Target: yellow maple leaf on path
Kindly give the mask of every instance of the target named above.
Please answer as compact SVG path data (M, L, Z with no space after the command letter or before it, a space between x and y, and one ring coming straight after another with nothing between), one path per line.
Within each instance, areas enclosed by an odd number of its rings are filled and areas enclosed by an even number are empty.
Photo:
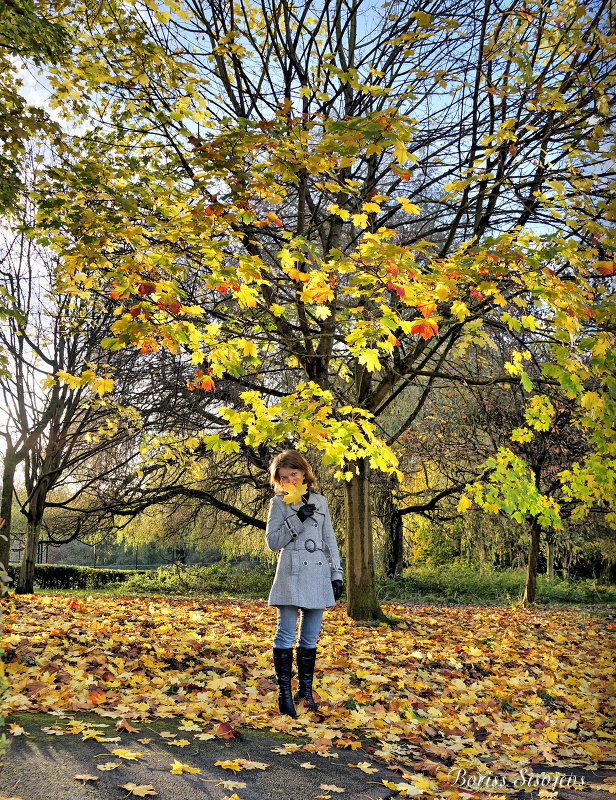
M177 760L174 760L171 766L170 772L173 774L200 774L201 770L198 768L192 767Z
M120 786L119 788L125 789L132 795L140 797L155 795L157 795L157 793L152 785L136 785L135 783L131 782Z
M112 750L112 755L128 760L137 760L142 757L142 752L134 752L127 749L120 748Z
M233 770L231 771L237 772L241 771L244 767L243 766L243 759L236 759L234 760L216 761L213 766L218 766L224 769Z

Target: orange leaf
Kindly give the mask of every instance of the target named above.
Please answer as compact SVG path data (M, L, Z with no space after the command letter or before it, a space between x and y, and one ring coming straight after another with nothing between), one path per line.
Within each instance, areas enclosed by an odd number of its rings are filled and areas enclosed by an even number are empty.
M420 321L414 324L411 328L411 333L419 335L426 340L432 338L438 331L438 324L431 320L426 320L424 321Z
M417 307L422 314L425 318L429 318L437 309L436 303L432 301L431 302L420 304Z
M116 723L115 728L118 731L123 730L130 733L137 732L141 730L136 728L135 728L130 725L124 717Z
M106 701L106 695L104 691L98 688L89 693L88 699L91 703L96 704Z
M239 737L239 732L233 728L230 724L226 722L221 722L210 732L219 738L224 739L231 739Z

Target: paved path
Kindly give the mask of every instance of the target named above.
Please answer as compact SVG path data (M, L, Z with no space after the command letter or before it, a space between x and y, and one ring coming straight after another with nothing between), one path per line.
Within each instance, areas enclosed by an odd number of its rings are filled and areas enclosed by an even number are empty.
M319 796L345 800L375 800L401 796L384 785L381 781L405 782L401 776L371 758L370 748L355 751L332 748L323 755L304 750L292 750L299 745L311 745L305 740L267 730L245 730L238 738L197 740L194 733L179 729L180 719L133 723L138 732L115 731L115 721L90 714L76 716L75 720L87 722L90 730L96 725L109 724L109 728L97 728L103 737L120 737L120 741L103 742L82 738L83 734L51 735L42 728L66 730L68 720L47 714L20 714L11 716L10 721L22 727L26 733L13 737L0 774L0 798L19 798L23 800L121 800L132 795L120 786L131 783L137 786L153 786L159 800L221 800L235 795L242 800L313 800ZM573 779L574 774L584 791L563 788L548 796L553 800L607 800L614 796L595 788L611 775L616 783L616 771L600 770L594 773L560 768L560 773ZM215 761L232 761L236 758L269 766L233 772L215 765ZM200 774L172 774L169 769L175 760L201 770ZM136 762L112 755L116 748L143 754ZM508 797L539 798L539 788L529 791L508 793ZM96 767L109 762L120 763L113 771L101 771ZM75 780L74 775L96 775L97 781ZM348 764L369 763L370 774ZM247 784L242 787L224 787L223 781ZM455 783L452 775L451 795L445 791L443 796L454 797ZM172 744L174 740L190 741L185 747ZM484 793L466 797L491 797ZM292 751L288 754L280 752L285 746ZM315 768L305 768L301 764L312 764ZM427 792L421 799L434 797ZM335 792L332 786L346 791ZM160 736L168 731L173 736Z

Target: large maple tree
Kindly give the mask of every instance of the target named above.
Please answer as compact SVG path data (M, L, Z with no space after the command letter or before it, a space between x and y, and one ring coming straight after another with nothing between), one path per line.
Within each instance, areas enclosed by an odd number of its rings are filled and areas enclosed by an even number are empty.
M192 388L213 392L223 375L248 382L243 408L218 408L219 418L250 444L280 441L317 449L346 484L349 613L356 618L380 617L374 591L369 479L371 468L396 473L395 441L413 424L435 381L456 380L447 367L471 341L490 348L492 331L524 325L551 351L549 375L575 403L594 447L566 478L569 491L583 500L595 491L597 470L613 475L613 311L609 292L615 265L607 236L615 208L607 186L613 167L610 98L615 78L614 44L603 2L587 6L524 4L403 2L385 9L371 2L230 3L148 1L144 3L109 3L102 8L71 2L73 61L50 72L55 103L80 121L79 136L67 141L62 161L47 172L47 186L38 198L44 235L62 254L60 288L82 296L102 295L117 302L117 316L105 345L185 353L195 366ZM511 468L504 454L499 475L523 499L529 520L545 516L558 525L558 508L546 497L528 492L530 476ZM531 398L538 393L524 366L528 351L525 345L491 378L520 380ZM397 429L387 429L387 412L411 383L416 389ZM197 436L210 449L236 447L224 434L203 431ZM49 5L49 16L64 13L62 2Z

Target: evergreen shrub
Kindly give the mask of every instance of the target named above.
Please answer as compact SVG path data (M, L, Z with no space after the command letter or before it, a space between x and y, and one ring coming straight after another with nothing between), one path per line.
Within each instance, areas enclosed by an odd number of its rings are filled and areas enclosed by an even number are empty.
M457 562L447 565L437 566L416 566L405 569L401 575L394 578L380 578L377 583L377 595L380 602L411 602L416 601L460 603L498 603L522 600L526 577L525 570L507 570L479 569ZM545 575L537 575L536 603L558 602L569 603L616 603L616 587L598 585L596 581L587 579L575 581L556 579L549 581Z
M143 575L145 571L119 570L81 566L49 564L37 564L35 568L34 581L36 588L44 590L82 589L98 589L113 583L124 581L132 575ZM10 564L8 571L11 582L9 589L16 583L20 567L16 564Z
M134 593L155 593L175 595L210 594L216 595L222 594L257 597L267 597L274 577L275 567L270 565L252 565L248 567L239 567L227 562L223 561L207 566L165 566L130 578L122 586L122 591Z

